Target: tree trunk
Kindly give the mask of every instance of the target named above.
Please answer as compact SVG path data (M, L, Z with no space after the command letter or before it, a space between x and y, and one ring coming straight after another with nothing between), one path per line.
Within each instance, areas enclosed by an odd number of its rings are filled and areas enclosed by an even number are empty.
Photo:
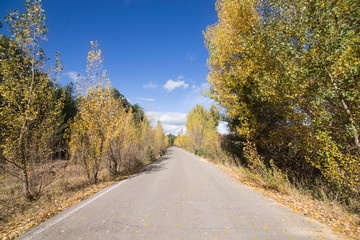
M94 169L93 178L93 183L96 184L98 183L98 172L100 172L96 169Z
M359 134L354 120L352 116L352 114L348 106L343 98L340 93L340 91L331 73L327 70L326 70L330 78L330 80L337 93L337 94L342 106L344 109L348 117L349 123L350 121L351 128L353 132L354 136L354 143L358 153L360 156L360 147Z
M20 152L19 156L21 161L21 170L23 174L23 188L26 199L31 200L35 199L34 198L34 196L31 191L30 186L30 182L28 172L28 160L25 153L25 148L24 143L25 133L28 123L29 122L25 119L21 128L19 138L19 144Z
M26 199L31 200L35 199L34 198L34 195L32 193L30 189L30 183L28 174L27 169L25 166L22 171L23 173L24 180L23 182L23 186L24 192Z
M113 177L117 175L118 171L118 163L113 150L110 144L109 148L110 152L109 161L109 171L111 175L112 177L113 175Z

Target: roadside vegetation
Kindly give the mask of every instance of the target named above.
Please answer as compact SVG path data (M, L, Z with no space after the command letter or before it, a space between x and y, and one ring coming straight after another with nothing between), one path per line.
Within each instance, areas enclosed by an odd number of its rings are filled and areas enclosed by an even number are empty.
M154 128L140 106L131 104L119 91L111 87L111 82L103 68L102 52L97 41L91 41L91 47L88 54L86 72L84 76L79 76L75 84L71 83L62 87L59 82L64 68L58 52L55 57L54 66L49 68L44 67L51 65L40 45L46 40L47 30L44 11L40 0L25 1L27 12L10 11L6 21L10 28L11 36L0 35L0 209L0 238L14 238L45 219L116 181L140 170L163 154L169 143L159 121Z
M227 122L230 133L224 136L216 133L216 127L220 117L214 113L215 106L208 110L198 105L188 113L187 132L176 139L175 145L228 167L227 170L244 182L268 190L294 207L331 225L334 229L342 232L355 240L360 234L360 155L359 132L360 115L359 46L359 2L350 0L330 1L291 1L269 0L265 1L247 0L218 0L216 4L218 15L218 23L208 27L204 35L209 54L208 64L209 70L208 81L212 87L207 94L217 103L223 115L221 119Z
M64 69L59 53L55 55L53 66L47 69L51 64L41 47L47 36L46 18L40 0L26 0L26 12L11 11L5 19L10 28L11 36L0 35L0 237L12 239L49 217L112 183L140 170L163 154L168 145L178 146L221 165L227 172L252 187L259 188L277 200L330 225L333 229L355 240L360 234L360 145L359 134L360 112L360 71L359 2L354 0L306 0L302 1L284 0L218 0L216 5L219 21L208 27L204 35L209 54L209 81L211 88L207 94L218 104L207 109L197 104L188 114L186 135L166 136L160 123L153 127L140 106L131 104L119 91L111 87L111 82L103 68L103 57L97 41L91 41L87 61L86 73L75 82L62 87L59 82ZM222 136L216 130L220 120L228 123L230 133Z

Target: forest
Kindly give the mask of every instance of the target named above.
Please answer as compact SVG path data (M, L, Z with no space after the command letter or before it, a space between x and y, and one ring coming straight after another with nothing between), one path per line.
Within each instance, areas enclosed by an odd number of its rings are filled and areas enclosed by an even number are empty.
M0 35L0 180L1 184L0 209L1 228L12 223L16 216L46 196L52 199L51 190L56 189L60 192L72 192L73 190L126 175L133 171L137 171L163 154L169 144L160 122L154 128L140 106L129 102L118 90L111 87L111 82L103 68L102 52L97 41L91 41L87 59L86 74L78 77L76 83L70 83L64 86L60 85L59 81L64 69L59 52L55 57L54 63L50 63L41 46L47 38L47 27L45 23L45 15L40 0L26 1L26 12L10 11L5 20L10 27L11 36Z

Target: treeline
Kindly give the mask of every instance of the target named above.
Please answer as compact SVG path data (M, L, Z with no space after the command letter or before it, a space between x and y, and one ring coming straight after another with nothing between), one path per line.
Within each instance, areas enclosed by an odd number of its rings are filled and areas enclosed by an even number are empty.
M48 61L40 44L46 40L47 28L45 22L45 15L40 0L25 1L26 7L26 12L10 11L5 21L10 25L11 36L0 35L0 42L0 162L1 174L9 174L21 181L23 185L24 193L27 199L32 200L40 196L44 187L51 183L60 173L56 171L53 165L54 160L62 159L83 166L84 172L92 184L98 182L100 170L107 169L110 176L117 176L122 173L135 169L147 162L152 161L164 152L168 144L167 139L159 122L154 130L140 106L131 104L115 89L111 88L111 83L102 67L103 60L97 42L91 42L91 48L88 54L86 72L85 76L79 76L75 86L71 83L63 87L58 84L63 71L60 54L56 54L55 66L47 69Z
M323 197L337 200L350 205L355 201L357 205L353 207L359 211L358 201L360 194L360 148L359 139L360 105L359 57L360 53L359 16L360 7L358 1L348 0L306 0L302 1L282 0L217 0L216 7L218 14L218 23L208 27L205 33L206 45L210 55L208 60L209 72L208 80L211 85L210 97L224 109L231 134L224 144L226 151L234 153L239 157L239 162L244 165L258 164L260 166L278 168L285 173L291 182L310 189L322 186ZM193 138L191 127L187 137ZM209 151L206 147L202 146L202 151ZM191 121L192 111L187 122ZM194 137L194 145L198 146Z
M219 123L220 117L219 109L214 105L208 110L201 105L197 105L192 109L191 109L187 115L186 130L186 135L178 135L174 142L174 145L188 150L198 155L213 159L218 158L224 157L222 151L220 144L220 135L217 131L217 127Z

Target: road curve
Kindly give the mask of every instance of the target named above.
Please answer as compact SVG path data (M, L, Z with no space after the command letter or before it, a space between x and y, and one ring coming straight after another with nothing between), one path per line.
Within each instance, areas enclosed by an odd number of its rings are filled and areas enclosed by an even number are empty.
M218 168L195 156L181 149L171 147L163 157L153 164L148 166L143 172L109 187L99 192L90 198L51 218L17 239L56 240L87 240L91 239L152 240L231 240L263 239L286 240L338 239L322 225L315 221L295 213L289 209L271 200L267 199L260 193L245 187L228 176Z

